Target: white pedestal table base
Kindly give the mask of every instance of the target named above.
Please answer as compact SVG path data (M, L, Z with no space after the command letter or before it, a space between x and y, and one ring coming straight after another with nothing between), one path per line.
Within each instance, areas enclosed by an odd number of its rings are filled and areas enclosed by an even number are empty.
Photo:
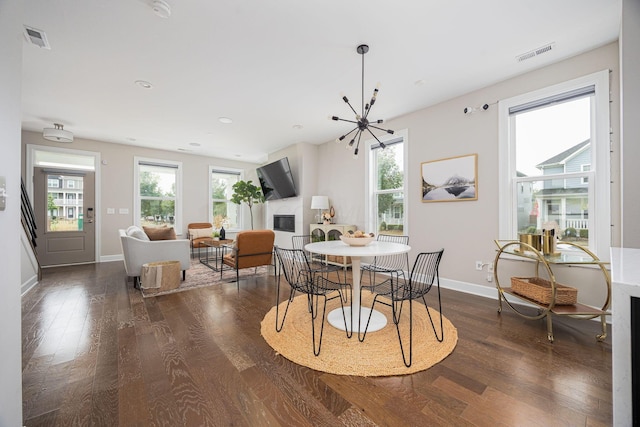
M367 332L375 332L385 327L387 323L387 319L385 315L377 310L373 310ZM345 323L341 308L338 308L331 311L327 316L327 321L336 328L345 331ZM344 311L347 323L347 328L349 328L350 318L353 323L350 331L357 332L358 330L358 319L357 312L356 310L353 317L351 307L345 307ZM360 308L361 319L363 331L366 326L371 308L365 307Z

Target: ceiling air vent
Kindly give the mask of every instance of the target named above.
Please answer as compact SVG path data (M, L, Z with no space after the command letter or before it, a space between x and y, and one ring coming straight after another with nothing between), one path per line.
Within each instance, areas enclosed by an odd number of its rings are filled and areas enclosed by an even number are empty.
M545 45L523 54L516 56L516 62L522 62L529 59L553 50L555 47L555 43L550 43Z
M50 46L45 33L43 31L24 25L24 34L26 39L32 44L41 48L50 49Z

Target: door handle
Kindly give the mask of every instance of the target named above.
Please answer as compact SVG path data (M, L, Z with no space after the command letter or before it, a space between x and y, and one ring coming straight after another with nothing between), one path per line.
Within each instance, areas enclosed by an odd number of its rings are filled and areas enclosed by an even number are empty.
M92 207L88 207L90 208L87 208L87 214L85 222L88 223L93 223L94 214L94 210Z

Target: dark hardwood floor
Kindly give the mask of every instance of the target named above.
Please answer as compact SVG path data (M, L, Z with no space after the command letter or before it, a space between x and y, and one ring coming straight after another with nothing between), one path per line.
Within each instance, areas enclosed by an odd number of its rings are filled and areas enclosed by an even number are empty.
M25 426L84 425L111 426L228 426L381 425L524 426L599 426L612 424L611 360L610 338L601 344L594 339L599 323L568 318L554 319L555 343L547 343L545 321L527 321L507 309L499 316L495 300L443 290L443 312L458 329L459 339L455 352L431 369L408 376L372 378L338 376L310 370L276 355L260 336L260 321L276 301L273 276L241 280L239 294L234 283L146 299L126 281L121 261L101 264L45 269L40 285L23 298L23 409Z

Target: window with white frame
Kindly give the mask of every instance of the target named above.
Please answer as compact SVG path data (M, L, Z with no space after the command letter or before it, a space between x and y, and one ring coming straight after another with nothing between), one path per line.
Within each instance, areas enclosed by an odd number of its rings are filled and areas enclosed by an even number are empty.
M134 217L139 225L157 226L166 225L175 228L178 234L181 229L181 202L182 162L142 158L134 158L135 165L134 184Z
M407 224L405 168L407 155L406 151L407 131L397 131L394 138L382 140L386 148L383 148L377 140L367 141L366 160L369 178L367 184L366 222L369 230L378 234L386 234L407 235Z
M590 169L590 164L584 164L582 165L581 166L581 170L584 172L588 172ZM582 183L584 184L588 184L588 176L584 176L583 178L582 176Z
M499 102L500 138L500 239L517 239L519 233L539 232L544 229L553 229L560 239L587 247L606 260L610 243L609 162L609 76L607 70Z
M242 179L242 171L237 169L232 169L216 167L210 167L210 189L209 193L210 197L210 217L215 228L219 229L222 225L227 230L238 230L242 229L242 221L240 213L241 206L230 201L233 194L233 185Z

